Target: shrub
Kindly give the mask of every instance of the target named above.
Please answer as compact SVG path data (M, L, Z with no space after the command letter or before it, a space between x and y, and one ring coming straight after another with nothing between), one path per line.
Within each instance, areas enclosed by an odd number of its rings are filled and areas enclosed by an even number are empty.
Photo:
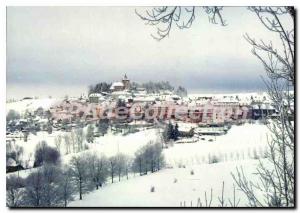
M11 109L11 111L10 109L6 116L6 120L7 122L12 120L16 120L20 119L20 114L16 111Z
M255 160L259 159L259 156L255 147L253 150L253 159L257 159Z
M150 192L155 192L155 187L153 186L151 186Z
M37 167L42 165L45 163L54 164L58 164L60 161L60 154L56 149L49 146L47 144L45 141L43 141L38 144L37 145L35 151L35 156L34 167Z
M209 156L209 164L212 164L220 162L220 159L215 155L211 156L213 157Z

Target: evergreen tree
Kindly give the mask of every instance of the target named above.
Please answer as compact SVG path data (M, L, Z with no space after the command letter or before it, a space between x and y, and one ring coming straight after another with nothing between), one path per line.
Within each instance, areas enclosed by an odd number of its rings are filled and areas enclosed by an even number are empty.
M163 138L166 143L167 142L172 139L174 139L174 128L171 122L170 121L164 130L163 134Z
M187 91L184 87L180 86L179 86L176 91L176 94L181 97L186 97L187 95Z
M98 130L102 135L102 136L107 133L109 126L109 121L106 117L105 119L100 119L98 125Z
M94 93L109 92L110 92L110 88L111 84L104 82L100 82L102 83L97 83L99 84L89 86L89 94Z
M176 122L173 132L173 138L175 141L178 140L179 134L178 125Z

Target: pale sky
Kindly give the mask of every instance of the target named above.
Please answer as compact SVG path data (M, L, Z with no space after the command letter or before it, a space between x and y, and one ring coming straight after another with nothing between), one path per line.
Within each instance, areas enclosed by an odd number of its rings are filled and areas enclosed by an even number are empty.
M151 32L155 32L155 28L147 25L135 15L134 8L141 12L147 8L137 7L7 7L7 97L38 96L64 96L65 94L74 95L87 92L87 88L91 84L103 81L111 82L120 80L125 73L133 81L139 82L154 81L167 81L176 86L181 85L185 87L191 92L197 91L201 92L260 91L265 88L260 76L264 74L263 66L251 53L251 47L242 36L247 32L253 37L276 41L274 35L266 30L255 15L244 7L224 8L223 16L229 24L225 27L209 23L207 16L200 7L196 15L196 19L190 29L180 30L174 26L168 38L158 42L150 36Z

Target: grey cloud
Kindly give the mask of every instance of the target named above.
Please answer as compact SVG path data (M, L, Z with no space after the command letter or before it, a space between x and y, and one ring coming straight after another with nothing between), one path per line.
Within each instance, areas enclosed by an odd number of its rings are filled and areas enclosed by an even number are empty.
M224 15L230 25L223 27L208 23L207 18L203 13L199 13L195 22L190 30L181 30L173 28L169 37L160 42L153 40L149 35L155 29L145 25L135 14L133 7L8 7L7 12L7 88L24 85L22 89L26 90L26 85L38 84L46 86L51 85L73 85L87 86L98 81L112 81L119 80L125 72L133 81L167 80L176 85L182 85L191 89L232 90L236 89L245 90L252 88L262 89L264 85L259 77L264 74L263 68L257 59L251 55L251 48L243 38L243 33L250 32L253 36L275 40L261 25L255 16L244 8L225 8ZM146 8L138 8L139 11Z

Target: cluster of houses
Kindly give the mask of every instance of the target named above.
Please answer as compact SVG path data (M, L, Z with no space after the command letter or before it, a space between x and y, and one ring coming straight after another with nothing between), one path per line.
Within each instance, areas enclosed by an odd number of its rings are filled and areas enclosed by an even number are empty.
M264 96L245 97L241 98L237 96L224 96L220 97L210 96L181 97L170 91L165 90L150 94L143 88L130 89L130 81L126 75L121 81L112 83L109 93L90 93L87 99L82 98L75 100L66 100L59 105L51 107L50 111L55 122L70 122L83 118L87 121L98 120L104 116L113 122L120 122L120 113L122 116L122 122L130 122L134 120L144 120L151 123L155 120L179 119L185 122L189 122L203 124L222 124L230 122L237 122L248 119L260 119L272 116L276 116L276 112L270 101ZM130 115L134 114L133 119ZM122 107L121 111L119 107Z

